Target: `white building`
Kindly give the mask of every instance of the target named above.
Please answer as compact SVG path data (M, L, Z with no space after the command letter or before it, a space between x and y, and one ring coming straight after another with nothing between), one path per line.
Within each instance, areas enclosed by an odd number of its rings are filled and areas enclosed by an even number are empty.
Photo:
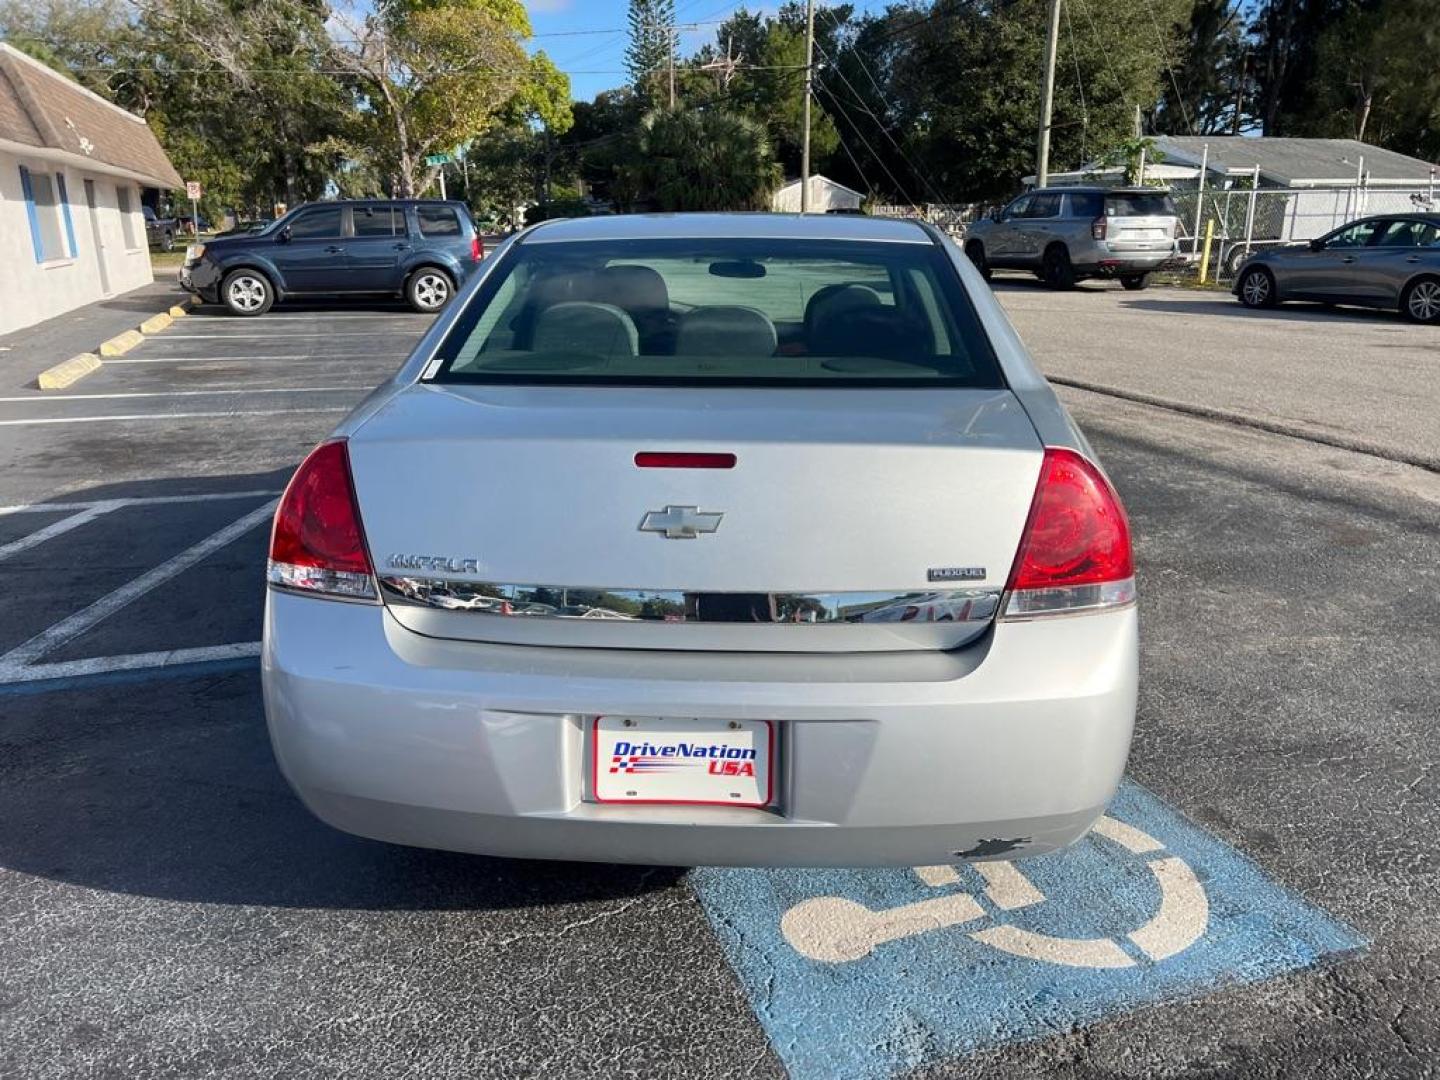
M810 212L822 213L834 209L859 209L864 198L862 194L840 184L820 174L813 174L810 178ZM772 211L798 213L801 209L801 181L797 179L786 182L775 194L772 201Z
M145 285L153 281L140 199L142 187L177 188L184 184L145 121L110 103L7 44L0 42L0 334L27 326L103 298Z

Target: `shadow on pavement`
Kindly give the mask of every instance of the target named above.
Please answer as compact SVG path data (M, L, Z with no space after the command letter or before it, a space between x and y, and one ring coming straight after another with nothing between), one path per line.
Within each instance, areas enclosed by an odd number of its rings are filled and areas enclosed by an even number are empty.
M0 867L86 888L202 903L310 908L422 910L498 909L631 896L672 887L683 875L683 869L513 861L399 847L347 836L313 819L286 785L274 761L266 733L256 661L244 660L178 669L155 669L0 688ZM220 491L278 490L288 477L283 471L255 475L117 484L69 494L62 502ZM261 567L246 567L205 598L219 609L250 601L261 580ZM187 571L161 588L193 589ZM154 505L156 516L190 503Z
M1352 322L1382 322L1398 325L1406 325L1397 312L1357 307L1334 307L1322 304L1288 303L1267 309L1251 309L1228 296L1223 298L1184 301L1150 297L1122 300L1124 307L1148 311L1167 312L1190 315L1220 315L1267 320L1276 319L1315 323L1331 321Z
M197 306L190 311L191 317L224 319L239 322L253 321L262 324L272 315L284 315L288 313L327 313L372 312L414 315L418 318L425 317L422 313L415 312L402 298L372 297L308 297L302 300L284 300L277 303L267 314L252 318L234 315L222 305L206 303Z

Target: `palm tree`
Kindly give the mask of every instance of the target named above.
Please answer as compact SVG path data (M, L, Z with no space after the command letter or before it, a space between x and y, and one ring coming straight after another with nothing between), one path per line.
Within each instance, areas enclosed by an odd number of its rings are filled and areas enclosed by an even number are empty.
M746 117L718 110L654 110L641 121L634 162L621 168L622 185L632 204L665 211L767 210L782 178L763 127Z

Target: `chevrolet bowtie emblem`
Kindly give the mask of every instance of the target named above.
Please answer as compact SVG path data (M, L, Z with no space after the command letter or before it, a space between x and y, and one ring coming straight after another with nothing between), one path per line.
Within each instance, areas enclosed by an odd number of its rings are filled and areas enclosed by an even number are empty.
M702 533L712 533L716 531L723 516L721 512L700 512L696 506L667 505L662 511L647 511L639 527L640 531L657 532L670 539L693 539Z

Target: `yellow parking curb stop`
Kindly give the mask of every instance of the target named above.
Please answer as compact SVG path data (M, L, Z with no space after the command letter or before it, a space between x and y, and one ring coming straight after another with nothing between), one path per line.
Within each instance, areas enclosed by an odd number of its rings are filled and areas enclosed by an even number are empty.
M153 334L162 331L173 323L173 317L167 313L160 313L142 322L139 327L140 332L144 334Z
M86 375L100 368L102 364L100 357L92 353L82 353L51 367L40 374L37 379L40 390L52 390L66 388Z
M140 331L131 329L124 332L103 342L99 348L99 354L103 357L118 356L141 344L144 339L143 335Z
M171 307L168 312L169 316L173 319L180 318L186 316L188 312L185 306L177 305Z

